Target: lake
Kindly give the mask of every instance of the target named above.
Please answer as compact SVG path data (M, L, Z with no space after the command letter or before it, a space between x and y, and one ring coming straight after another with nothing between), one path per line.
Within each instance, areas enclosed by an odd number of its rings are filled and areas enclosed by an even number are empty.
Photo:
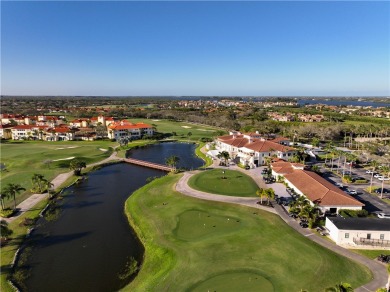
M143 261L143 247L130 227L124 212L124 205L126 200L132 192L146 184L146 180L150 177L161 176L167 174L162 171L124 163L120 163L102 168L89 174L87 179L67 189L64 194L63 199L59 201L57 212L38 220L36 228L26 242L27 249L21 253L21 258L26 258L26 263L18 263L19 268L27 268L30 276L24 281L17 283L24 291L115 291L123 287L131 281L131 277L120 279L119 275L123 270L129 258L133 257L139 262ZM195 148L194 144L170 143L163 143L131 151L131 157L148 160L162 164L168 156L175 155L181 158L180 167L195 168L203 164L202 160L193 155Z

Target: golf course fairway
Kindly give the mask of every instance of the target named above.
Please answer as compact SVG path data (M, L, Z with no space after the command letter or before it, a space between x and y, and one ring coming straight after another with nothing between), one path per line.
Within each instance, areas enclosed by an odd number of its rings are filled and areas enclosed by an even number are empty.
M310 291L322 291L341 282L348 282L355 288L371 280L371 273L367 268L320 246L293 230L276 215L260 210L231 204L206 201L186 196L175 191L175 185L182 175L178 174L170 174L153 181L132 194L126 202L125 210L131 224L145 247L144 260L135 279L125 287L123 291L271 291L299 291L303 289Z

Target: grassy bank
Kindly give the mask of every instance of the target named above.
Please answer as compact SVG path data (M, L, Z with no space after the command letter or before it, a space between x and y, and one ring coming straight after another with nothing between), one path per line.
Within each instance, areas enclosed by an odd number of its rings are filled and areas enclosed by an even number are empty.
M125 210L130 222L145 246L145 258L141 269L134 281L124 288L125 291L182 291L193 290L212 291L224 286L224 291L231 291L240 287L247 287L247 282L253 280L252 291L298 291L303 288L312 291L320 291L341 282L350 282L355 288L371 280L371 274L366 268L321 247L298 233L288 226L276 215L246 207L214 202L208 202L184 196L174 190L174 186L181 174L170 175L154 181L138 190L127 200ZM232 278L236 281L227 290L223 283L230 283Z
M204 154L201 150L205 145L207 143L201 142L199 142L195 151L196 156L197 156L203 160L205 162L204 167L207 167L213 164L213 160L209 157Z
M6 292L10 291L14 291L7 281L11 274L11 264L17 250L22 243L27 233L28 227L21 224L26 218L30 218L34 219L38 218L41 210L45 207L48 202L47 200L43 200L35 206L32 210L28 211L13 222L9 224L9 228L12 229L13 233L11 236L12 240L10 240L8 244L1 248L1 277L0 275L1 283L1 291Z
M24 200L31 195L30 189L32 188L31 179L34 173L39 173L45 176L48 180L52 180L59 174L69 171L70 158L75 157L82 159L88 164L94 163L102 160L110 156L112 152L112 148L116 143L105 141L77 141L57 142L35 141L17 141L13 142L0 143L1 158L1 162L5 164L6 170L1 172L1 185L4 186L9 183L17 183L28 190L17 196L17 204ZM10 206L13 202L11 198L5 201L6 206Z
M354 249L350 249L350 251L360 254L367 257L371 259L376 259L379 255L383 254L386 255L390 255L390 250L364 250Z
M215 169L202 172L190 178L189 185L191 188L205 192L229 196L256 197L256 192L258 188L257 184L253 180L252 178L238 171L225 169Z

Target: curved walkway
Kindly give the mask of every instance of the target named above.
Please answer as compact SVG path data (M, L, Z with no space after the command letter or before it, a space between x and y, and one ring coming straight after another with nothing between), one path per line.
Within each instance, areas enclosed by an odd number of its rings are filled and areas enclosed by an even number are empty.
M316 243L341 255L359 263L371 270L373 277L372 281L362 286L355 289L354 291L358 292L375 291L379 288L385 287L388 279L388 274L385 265L350 251L335 244L321 237L314 233L309 229L304 229L300 227L297 221L289 217L285 210L277 204L273 204L276 208L269 208L261 206L257 204L258 200L257 198L249 198L226 196L207 193L193 189L188 186L188 181L191 176L200 172L201 171L194 171L190 172L185 172L182 178L178 182L176 186L177 191L185 195L205 200L242 205L264 210L278 215L290 226L298 232Z

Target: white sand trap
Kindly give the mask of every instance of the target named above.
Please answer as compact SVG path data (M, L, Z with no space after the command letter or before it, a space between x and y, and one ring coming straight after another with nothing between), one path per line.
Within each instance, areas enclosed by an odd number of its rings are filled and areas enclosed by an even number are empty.
M151 121L157 122L161 121L159 120L153 120Z
M206 131L213 132L214 130L201 129L197 129L197 130L202 131Z
M65 147L55 148L55 150L67 149L71 149L81 147L79 146L68 146L70 147Z
M98 149L104 152L108 151L108 149L100 148Z
M68 157L66 158L53 160L53 161L57 161L68 160L74 159L76 157Z
M189 126L181 126L184 128L188 129L189 128L193 128Z

